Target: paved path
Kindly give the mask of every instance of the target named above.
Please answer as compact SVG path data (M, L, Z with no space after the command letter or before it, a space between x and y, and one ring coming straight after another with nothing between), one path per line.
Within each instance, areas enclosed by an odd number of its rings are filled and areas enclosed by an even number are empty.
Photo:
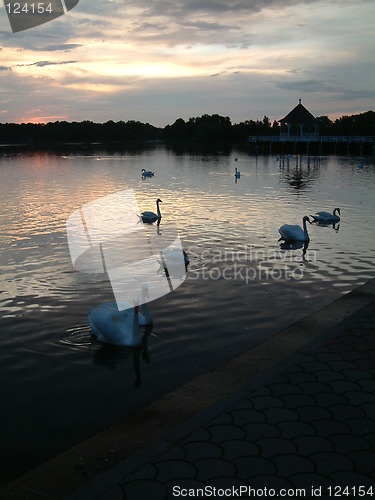
M311 352L281 371L266 383L245 391L238 391L235 397L212 408L187 428L183 429L139 456L121 464L94 483L76 493L70 499L131 499L146 498L154 500L191 496L199 497L199 492L204 491L206 495L199 498L222 497L226 492L231 499L241 494L243 498L268 498L288 493L287 498L375 498L375 302L366 306L320 341L320 345L310 346Z

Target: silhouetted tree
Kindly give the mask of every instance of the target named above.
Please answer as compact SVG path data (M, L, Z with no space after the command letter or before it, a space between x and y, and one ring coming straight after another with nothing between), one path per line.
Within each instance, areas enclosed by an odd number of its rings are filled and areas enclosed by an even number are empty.
M80 122L57 121L44 124L36 124L26 123L18 124L10 123L0 124L0 142L17 144L22 143L38 145L42 144L91 143L97 142L126 144L133 143L142 143L161 139L167 142L198 144L221 144L242 143L246 142L249 136L260 135L278 135L280 130L278 122L274 121L272 125L268 117L264 116L262 120L248 120L232 125L230 118L226 116L204 114L199 117L190 118L187 122L179 117L174 123L163 128L159 128L133 120L116 122L110 120L102 124L87 120ZM321 135L370 135L375 136L375 111L369 111L360 114L338 118L333 122L326 116L321 116L317 118Z

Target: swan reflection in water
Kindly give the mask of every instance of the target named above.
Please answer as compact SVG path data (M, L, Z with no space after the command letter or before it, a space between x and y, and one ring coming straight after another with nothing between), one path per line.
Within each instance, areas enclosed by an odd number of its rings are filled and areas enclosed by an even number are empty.
M340 228L340 222L326 221L313 221L312 223L318 226L323 227L330 227L336 232L338 232Z
M139 345L131 347L119 346L101 343L100 347L95 352L93 359L93 364L103 366L114 371L120 363L126 362L131 357L133 357L133 365L135 376L134 387L141 387L141 356L145 363L150 363L150 357L148 349L148 341L153 329L153 324L149 324L144 327L144 331L141 337L141 342Z
M287 241L281 241L280 244L280 248L283 250L293 250L302 249L302 259L306 261L306 254L309 244L309 240L305 241L294 241L291 240Z

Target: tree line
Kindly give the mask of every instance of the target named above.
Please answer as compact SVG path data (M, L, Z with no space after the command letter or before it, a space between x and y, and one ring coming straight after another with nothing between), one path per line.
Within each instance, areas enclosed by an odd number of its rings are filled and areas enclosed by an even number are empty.
M172 124L161 128L150 124L132 120L115 122L111 120L104 123L96 123L87 120L80 122L57 121L44 124L22 123L23 124L7 123L0 124L0 144L27 144L36 145L40 144L99 143L144 143L161 141L167 143L191 143L222 144L245 143L249 136L263 135L276 136L280 134L280 126L277 121L271 122L266 115L262 120L249 120L239 123L232 124L230 118L216 114L212 115L206 114L186 120L179 118ZM375 136L375 111L368 111L357 115L343 116L333 121L326 116L317 117L320 135L344 135Z

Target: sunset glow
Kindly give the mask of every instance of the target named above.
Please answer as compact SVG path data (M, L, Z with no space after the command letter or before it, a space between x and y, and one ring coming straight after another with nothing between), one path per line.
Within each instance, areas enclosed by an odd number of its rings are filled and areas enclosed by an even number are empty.
M0 116L7 121L44 121L60 116L69 121L92 120L97 121L134 119L160 125L171 123L180 117L187 118L205 113L229 116L233 122L261 118L266 115L273 119L283 116L301 97L315 115L339 116L367 111L373 107L375 82L372 55L374 51L373 23L375 4L364 0L353 6L341 1L304 3L269 0L253 6L246 0L239 0L233 8L216 0L210 0L199 8L177 0L173 6L164 0L158 0L151 5L142 0L138 2L117 2L90 4L81 3L68 14L46 24L17 34L11 34L4 8L0 8L0 28L4 38L0 42L0 112Z

